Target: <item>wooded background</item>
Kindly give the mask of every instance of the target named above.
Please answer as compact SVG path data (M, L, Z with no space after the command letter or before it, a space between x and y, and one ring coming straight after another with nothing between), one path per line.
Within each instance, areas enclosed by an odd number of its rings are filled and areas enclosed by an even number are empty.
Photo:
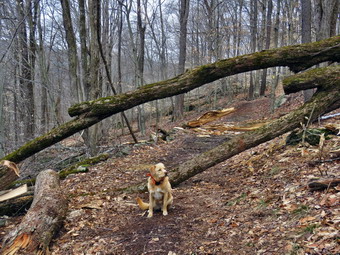
M142 85L168 79L194 67L214 62L220 59L229 58L266 49L319 40L338 34L340 30L339 13L340 0L233 0L229 1L207 0L119 0L115 1L103 0L80 0L76 1L62 0L15 0L17 1L0 1L0 156L7 154L28 141L69 120L67 109L76 103L134 90ZM150 126L159 124L161 116L172 114L174 119L180 118L194 101L207 102L207 108L219 108L217 98L224 97L224 104L229 104L238 94L246 94L249 100L268 93L274 99L282 78L290 73L286 68L276 67L223 78L210 84L173 98L159 100L136 107L126 112L126 119L143 135ZM121 115L116 115L90 128L82 134L91 154L96 154L101 137L107 137L108 127L123 128L126 124ZM197 112L206 109L202 104L195 104ZM306 99L310 98L310 92L305 92Z

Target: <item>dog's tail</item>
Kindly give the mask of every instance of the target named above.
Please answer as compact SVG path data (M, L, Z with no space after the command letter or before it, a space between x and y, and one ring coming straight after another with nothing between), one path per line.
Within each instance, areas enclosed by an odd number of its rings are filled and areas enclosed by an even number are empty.
M137 197L137 199L136 199L139 206L142 210L147 210L149 208L149 204L144 202L143 202L141 198Z

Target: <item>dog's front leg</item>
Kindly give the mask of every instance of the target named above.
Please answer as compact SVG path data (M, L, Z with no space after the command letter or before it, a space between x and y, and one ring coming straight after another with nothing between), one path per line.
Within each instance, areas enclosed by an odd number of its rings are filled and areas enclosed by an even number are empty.
M148 216L146 217L151 218L153 215L153 209L154 203L154 199L151 192L149 194L149 207Z
M167 210L168 206L169 193L167 192L165 192L163 200L163 206L162 211L164 216L168 215L168 214Z

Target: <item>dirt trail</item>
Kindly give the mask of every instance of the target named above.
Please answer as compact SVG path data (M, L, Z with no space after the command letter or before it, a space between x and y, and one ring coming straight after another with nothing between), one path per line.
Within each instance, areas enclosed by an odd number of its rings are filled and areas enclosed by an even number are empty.
M178 131L174 140L168 143L153 145L135 146L132 153L122 158L110 159L91 168L88 173L69 176L62 184L66 193L70 195L70 207L64 226L51 245L51 253L55 255L68 254L152 254L157 255L188 254L335 254L339 252L336 233L339 229L339 209L336 205L340 199L340 191L333 189L327 193L309 192L305 185L311 177L319 176L319 170L307 164L313 157L315 148L311 148L308 158L301 157L301 150L297 147L283 147L284 136L242 153L190 179L174 189L174 204L166 218L159 211L149 220L135 204L136 194L126 194L116 195L110 191L116 188L147 180L145 176L151 163L163 162L169 170L190 158L223 142L228 136L210 137L197 137L197 134L184 131ZM261 119L269 115L265 110L268 100L259 101L258 105L245 103L243 110L253 118ZM329 177L338 175L338 162L334 161L321 167L327 167ZM241 111L234 116L229 116L220 121L234 121L245 120ZM335 148L340 142L339 136L327 141L327 148ZM147 200L147 193L139 195ZM340 123L340 118L330 121Z

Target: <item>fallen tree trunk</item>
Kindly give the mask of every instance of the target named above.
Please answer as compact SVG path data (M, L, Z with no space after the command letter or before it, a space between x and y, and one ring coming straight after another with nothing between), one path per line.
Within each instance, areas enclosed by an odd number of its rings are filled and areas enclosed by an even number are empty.
M339 80L340 74L340 70L339 65L335 66L331 66L324 68L316 68L303 73L298 74L288 77L283 81L283 85L285 93L288 94L297 92L303 90L315 88L323 89L327 86L331 86Z
M0 216L6 215L9 216L16 216L24 214L29 208L31 206L34 196L34 194L33 187L29 187L29 191L26 193L18 197L8 200L1 202L0 203Z
M300 71L321 62L328 61L340 61L340 36L336 36L325 40L313 43L278 48L218 61L214 63L198 67L181 75L168 80L146 85L135 91L115 96L104 98L75 105L69 109L69 115L78 117L27 143L15 151L5 156L4 159L17 163L54 144L82 130L91 126L112 115L153 100L169 97L187 92L208 83L227 76L252 70L277 66L289 66L292 71ZM11 172L7 177L7 184L2 180L3 176L9 174L0 170L0 190L4 189L12 182L17 179L16 175Z
M22 214L27 211L31 204L33 200L33 193L34 187L32 187L36 182L36 178L29 179L18 181L13 182L11 186L15 187L19 185L26 184L30 186L28 192L20 196L4 201L0 202L0 216L5 215L9 216L18 215ZM88 171L87 167L96 164L109 158L109 154L104 153L97 156L88 158L82 161L65 168L58 172L58 175L61 180L66 178L68 175L72 174L83 173Z
M23 219L19 226L6 235L4 239L1 251L1 255L14 254L44 254L48 249L49 244L53 236L60 228L67 211L67 201L60 188L58 174L52 170L47 170L42 172L38 175L35 189L35 193L33 202L29 210Z
M68 175L80 173L88 172L88 166L91 166L103 161L107 160L110 156L109 154L105 153L93 157L87 158L81 161L71 165L70 166L60 170L58 173L60 179L65 179ZM36 180L37 179L33 178L31 179L27 179L23 180L15 181L10 184L9 188L11 188L15 187L19 185L26 184L29 186L34 186ZM0 204L0 211L1 209L1 202ZM0 181L0 185L1 187L1 183Z
M332 180L327 180L313 181L308 183L308 188L309 186L310 191L320 191L331 188L335 187L339 185L340 185L340 179L330 179Z
M312 99L296 110L253 131L239 135L218 146L213 149L203 153L182 164L177 168L172 170L170 174L170 179L173 187L213 166L226 160L231 157L248 149L270 140L300 126L300 123L305 123L307 118L311 118L311 121L315 120L320 115L340 107L340 81L339 76L340 66L336 67L322 68L316 72L313 70L300 74L295 75L289 78L289 82L294 82L314 84L313 86L320 87L317 92L313 95ZM146 191L146 184L138 184L133 186L123 189L124 192L141 192ZM327 76L321 76L321 70L327 71ZM284 82L286 87L289 86L288 80Z
M137 90L116 96L113 96L77 104L69 108L69 116L77 116L84 114L87 116L111 115L133 107L140 104L158 99L185 93L203 85L228 76L249 71L278 66L288 66L292 71L297 72L304 70L316 64L327 61L340 61L340 36L336 36L322 41L312 43L289 46L257 52L228 59L220 60L214 63L201 66L188 71L178 76L168 80L146 85Z

